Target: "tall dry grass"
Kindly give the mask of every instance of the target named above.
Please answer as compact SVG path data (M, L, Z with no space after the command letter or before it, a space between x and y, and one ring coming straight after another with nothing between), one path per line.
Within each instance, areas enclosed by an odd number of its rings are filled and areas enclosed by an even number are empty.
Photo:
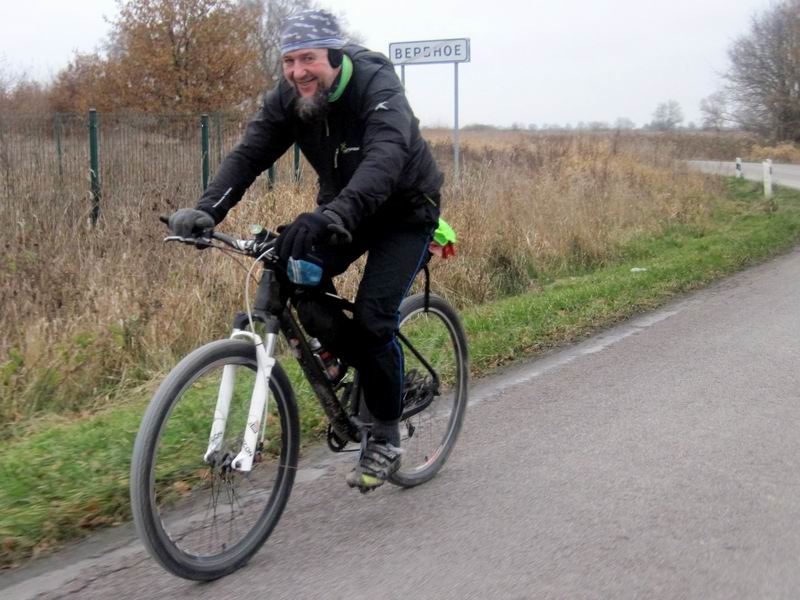
M195 197L173 197L170 191L181 188L178 180L160 191L116 196L107 192L106 207L95 229L87 224L84 196L46 195L4 197L0 220L4 241L0 256L0 326L5 333L0 344L0 416L7 435L31 423L31 418L44 413L70 414L125 400L123 390L171 367L182 354L202 342L225 335L233 312L241 309L244 271L234 262L214 252L162 244L165 231L156 216L182 205L193 205ZM463 180L458 186L452 180L452 148L448 135L432 132L430 138L434 153L448 176L443 195L445 217L459 233L458 258L433 264L434 287L460 307L535 288L540 277L598 266L614 259L625 241L676 223L693 222L707 213L720 183L690 171L678 160L682 151L672 140L636 135L575 135L545 136L517 135L463 136ZM315 190L310 176L299 186L281 182L273 191L253 190L220 228L231 233L244 233L249 222L273 227L312 207ZM339 280L340 291L350 296L357 285L357 274L350 272Z
M585 135L535 136L509 133L466 137L462 154L467 165L462 186L448 186L445 216L463 234L459 247L461 259L455 269L444 263L438 267L445 272L441 281L460 304L485 301L537 287L538 277L597 267L614 259L625 242L643 234L659 231L670 224L693 222L707 213L712 198L720 193L717 181L689 171L678 159L682 151L672 141L637 135ZM431 141L440 163L451 166L452 147L447 136L433 135Z

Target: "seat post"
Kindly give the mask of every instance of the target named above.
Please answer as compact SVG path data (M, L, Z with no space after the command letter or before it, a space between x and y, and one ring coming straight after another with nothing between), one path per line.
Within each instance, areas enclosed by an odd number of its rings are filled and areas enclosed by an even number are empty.
M424 273L425 277L424 294L424 312L429 312L430 288L430 274L428 264L426 263L423 268Z

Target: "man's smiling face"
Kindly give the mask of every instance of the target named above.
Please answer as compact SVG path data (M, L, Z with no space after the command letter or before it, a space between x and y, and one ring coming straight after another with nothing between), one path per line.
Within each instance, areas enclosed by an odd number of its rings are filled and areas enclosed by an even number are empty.
M283 55L283 73L285 78L292 83L302 98L311 98L320 90L326 90L331 87L340 69L331 67L329 62L327 49L300 49Z

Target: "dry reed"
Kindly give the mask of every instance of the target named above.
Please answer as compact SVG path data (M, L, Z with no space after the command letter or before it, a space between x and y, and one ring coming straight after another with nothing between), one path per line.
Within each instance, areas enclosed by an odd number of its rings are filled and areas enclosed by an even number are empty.
M0 415L8 434L45 412L70 414L125 400L120 391L169 368L187 350L205 341L225 335L233 312L241 310L244 271L218 253L162 244L165 231L156 216L195 201L195 197L174 197L182 182L179 177L156 190L107 194L101 219L94 229L87 225L86 196L53 192L1 198L6 205L0 216L4 242L0 257L0 325L5 333L0 344ZM460 234L457 259L433 264L434 287L461 307L536 288L540 277L599 266L613 260L626 241L673 224L697 221L708 212L711 200L720 193L715 180L688 171L679 160L683 149L673 138L635 135L464 135L462 183L452 183L452 147L447 134L430 133L433 151L449 177L444 191L444 216ZM309 175L300 186L280 181L273 191L253 190L220 229L243 235L249 222L275 226L312 207L315 190ZM357 273L350 271L339 280L340 291L351 296L357 284Z

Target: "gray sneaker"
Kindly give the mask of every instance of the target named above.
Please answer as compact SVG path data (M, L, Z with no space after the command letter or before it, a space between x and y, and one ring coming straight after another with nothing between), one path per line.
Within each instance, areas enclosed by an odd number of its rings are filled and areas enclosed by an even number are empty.
M399 469L402 449L382 440L369 440L356 466L346 477L347 484L352 488L357 487L363 493L373 490L380 486L393 474Z

